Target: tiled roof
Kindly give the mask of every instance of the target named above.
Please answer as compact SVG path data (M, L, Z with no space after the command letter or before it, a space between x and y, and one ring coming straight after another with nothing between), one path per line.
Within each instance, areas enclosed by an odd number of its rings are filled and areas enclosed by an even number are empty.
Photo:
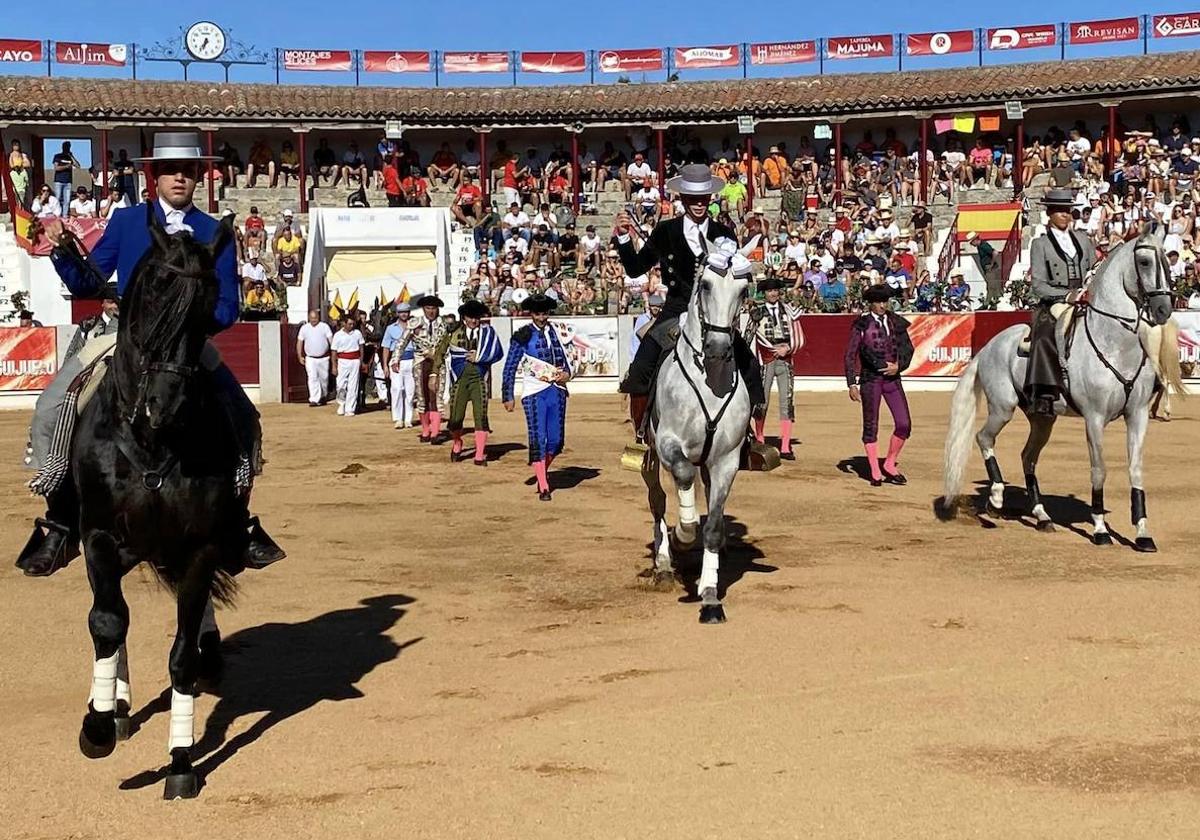
M479 88L405 88L247 84L26 77L0 77L0 119L88 120L238 123L251 121L376 122L396 117L409 125L550 124L637 121L729 120L746 112L758 117L813 116L916 110L936 111L997 105L1012 98L1029 103L1149 93L1200 93L1200 51L1187 51L1140 56L892 73L827 75L785 78L661 83Z

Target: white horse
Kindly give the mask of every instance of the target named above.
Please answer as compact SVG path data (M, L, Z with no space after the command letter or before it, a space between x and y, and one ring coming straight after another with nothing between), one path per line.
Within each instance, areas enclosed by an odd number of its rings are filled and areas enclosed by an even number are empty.
M673 585L674 575L666 515L666 496L660 478L660 463L672 473L678 496L679 523L674 532L677 547L685 549L694 544L699 520L696 505L695 480L698 468L705 482L708 515L703 531L703 558L697 591L702 600L700 623L723 623L726 617L718 592L719 557L726 540L724 508L740 464L741 447L746 440L750 414L748 390L738 373L734 358L734 342L740 312L747 297L751 266L745 256L756 246L758 236L739 251L732 239L717 240L717 250L703 254L687 312L680 318L677 342L658 370L650 430L652 445L643 463L642 474L648 488L649 501L654 520L654 565L651 571L656 586Z
M1065 399L1058 400L1055 417L1030 416L1022 391L1028 359L1018 352L1028 327L1016 325L994 337L967 367L954 392L944 458L944 495L936 504L938 517L949 520L955 515L980 394L986 397L987 420L975 439L984 459L991 484L987 508L995 513L1003 508L1004 481L993 451L996 438L1019 406L1027 414L1031 429L1021 456L1032 514L1040 531L1055 529L1041 501L1035 470L1039 455L1050 437L1057 414L1084 417L1091 467L1093 542L1106 546L1113 542L1105 522L1104 487L1106 471L1102 448L1103 430L1110 421L1123 416L1126 423L1132 523L1136 528L1135 549L1155 552L1156 546L1148 531L1142 471L1143 447L1148 421L1148 408L1159 382L1184 394L1180 371L1177 328L1170 320L1172 310L1169 269L1162 247L1165 228L1156 222L1144 227L1136 240L1123 243L1112 251L1087 286L1087 301L1059 319L1055 338L1064 369Z

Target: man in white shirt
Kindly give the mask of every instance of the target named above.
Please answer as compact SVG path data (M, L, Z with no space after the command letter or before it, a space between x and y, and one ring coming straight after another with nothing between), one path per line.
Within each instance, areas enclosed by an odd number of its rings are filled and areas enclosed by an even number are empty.
M1091 142L1086 138L1082 137L1077 128L1072 128L1069 133L1069 140L1067 144L1067 150L1070 156L1073 166L1077 172L1081 172L1083 168L1083 164L1087 156L1091 150Z
M258 251L254 249L250 249L247 253L248 261L242 266L241 273L244 287L252 286L257 280L265 283L267 279L267 275L265 267L260 263ZM171 221L168 217L168 223Z
M327 396L327 387L331 364L329 358L333 334L329 325L321 321L319 310L311 310L308 314L308 320L299 330L296 346L297 357L306 370L310 407L316 407L324 403Z
M653 224L657 223L660 197L660 192L654 184L654 177L650 176L643 184L634 197L639 209L639 221L646 222Z
M365 341L360 331L356 328L355 319L350 316L343 316L340 323L341 328L332 338L330 343L332 352L336 358L336 387L337 415L353 416L357 408L360 376L362 364L363 348Z
M521 231L516 228L509 229L509 238L504 242L505 252L517 252L523 261L528 252L529 245L522 235Z
M799 266L806 264L807 247L801 240L798 232L793 231L789 233L787 245L785 249L784 256L785 264L789 261L793 261Z
M38 195L34 200L30 208L35 217L40 218L49 218L61 216L61 206L57 198L52 194L51 189L48 185L43 185Z
M626 201L630 200L633 191L640 188L653 177L653 170L645 160L644 155L639 152L634 155L633 162L627 166L622 177L622 183Z
M593 266L600 268L600 257L602 241L595 231L595 225L586 225L584 236L580 238L579 259L578 269L582 271Z
M527 241L532 238L531 221L518 202L511 202L509 212L501 219L501 229L507 237L514 229Z
M96 216L96 203L89 195L87 188L82 186L77 189L75 198L70 202L69 215L73 217L82 218L90 218Z

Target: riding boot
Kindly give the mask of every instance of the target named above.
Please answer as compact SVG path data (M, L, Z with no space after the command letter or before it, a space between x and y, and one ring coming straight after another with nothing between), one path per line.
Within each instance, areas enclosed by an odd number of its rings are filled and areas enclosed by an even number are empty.
M77 498L71 477L67 476L60 487L47 497L47 511L45 517L36 519L34 531L15 563L27 576L48 576L66 565L79 554L79 537L77 531L79 514Z
M262 526L257 516L251 516L247 508L245 512L248 541L244 552L243 561L246 567L254 569L261 569L286 557L286 553L281 548L266 532Z
M735 360L741 376L746 384L751 408L751 416L756 417L765 416L766 398L763 384L761 367L755 355L749 345L738 335L734 340L734 352Z
M643 441L645 436L644 431L644 420L648 405L649 399L648 395L630 395L630 414L636 437L638 441Z

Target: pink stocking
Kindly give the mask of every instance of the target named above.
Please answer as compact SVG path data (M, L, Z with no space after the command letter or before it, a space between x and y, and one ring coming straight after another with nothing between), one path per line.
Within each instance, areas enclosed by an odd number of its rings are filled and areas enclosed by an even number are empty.
M486 460L486 444L489 432L485 431L477 431L474 432L475 448L474 461L481 462Z
M781 444L780 449L781 453L791 453L791 434L793 421L788 419L784 419L780 421L780 432Z
M452 449L452 453L457 454L462 452L463 448L463 443L462 438L463 432L460 430L456 430L451 433L453 438Z
M884 465L884 470L888 473L894 475L898 473L898 469L897 460L906 441L902 438L893 435L890 440L889 449Z
M421 412L419 416L421 427L421 437L429 437L429 430L430 426L429 421L429 416L428 412Z
M755 430L755 437L757 442L762 443L764 442L765 423L765 418L755 418L754 422Z
M440 412L436 411L432 411L429 413L430 421L430 435L435 438L440 435L442 418Z
M538 491L545 492L549 491L549 486L547 474L547 469L545 460L540 460L533 463L532 467L537 480Z
M873 480L881 481L883 477L880 468L877 442L872 441L863 445L867 456L871 476Z

